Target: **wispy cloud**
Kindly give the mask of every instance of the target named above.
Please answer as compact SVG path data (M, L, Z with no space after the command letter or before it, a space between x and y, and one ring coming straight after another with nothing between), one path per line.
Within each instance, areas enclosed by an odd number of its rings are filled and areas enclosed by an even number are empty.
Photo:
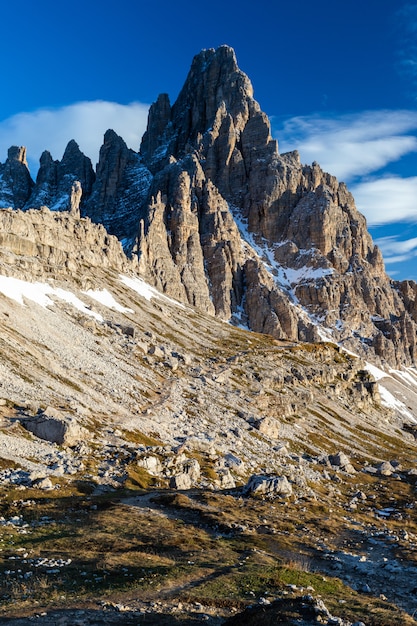
M369 225L378 225L386 223L393 223L402 221L417 222L417 177L402 178L390 176L383 178L362 182L351 187L358 209L366 216Z
M0 122L0 161L4 162L7 156L7 150L12 145L22 145L27 147L29 164L32 171L37 169L39 157L44 150L49 150L55 159L61 158L67 144L71 139L75 139L84 153L91 158L94 164L98 158L99 149L102 143L104 134L107 129L111 128L123 137L129 147L138 150L141 138L146 128L148 105L136 102L125 105L104 101L85 101L55 109L42 109L32 112L22 112Z
M317 161L323 169L349 184L358 208L366 217L370 225L374 225L404 221L417 222L417 177L404 178L387 174L388 166L408 154L417 152L417 112L409 110L380 110L330 117L322 117L318 115L291 118L284 122L281 130L277 132L281 152L295 149L299 150L302 162L309 163Z
M285 121L282 127L277 133L281 152L298 149L303 162L318 161L322 168L347 182L358 176L362 176L374 172L399 159L406 154L417 151L417 138L412 131L417 131L417 111L398 111L382 110L380 111L367 111L354 114L323 118L317 115L291 118Z
M391 264L400 263L410 261L410 259L417 256L417 236L403 241L398 240L397 236L387 236L376 239L375 243L379 246L383 253L386 265Z

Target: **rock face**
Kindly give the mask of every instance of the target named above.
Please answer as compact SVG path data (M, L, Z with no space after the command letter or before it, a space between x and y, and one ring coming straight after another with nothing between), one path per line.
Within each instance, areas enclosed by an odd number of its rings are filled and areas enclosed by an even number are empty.
M60 163L44 152L36 184L30 179L23 148L12 148L5 164L0 166L0 206L27 209L44 205L92 219L120 239L126 253L137 260L140 274L159 290L204 312L278 338L303 341L332 340L362 355L396 365L416 362L417 286L414 282L395 283L386 275L381 254L370 238L364 217L357 211L352 197L345 185L323 171L317 163L302 165L297 152L279 154L277 142L271 137L270 122L254 98L250 79L238 68L234 51L225 45L217 49L204 50L195 57L181 93L172 107L167 94L162 94L150 108L148 125L138 154L127 147L123 139L110 129L105 135L96 174L74 141L70 142Z
M85 431L72 416L66 415L61 411L52 407L48 407L43 413L25 421L24 424L25 428L41 439L61 445L70 447L79 444L85 436Z
M109 233L115 235L122 241L125 248L130 252L137 233L141 216L141 208L146 198L150 183L152 177L139 155L127 147L123 139L112 130L108 130L104 137L104 143L101 147L96 181L81 213L90 217L94 222L104 224Z
M10 209L0 211L0 275L9 275L11 270L19 272L19 276L32 280L42 278L61 278L70 275L75 279L84 280L86 266L92 268L110 268L120 271L134 271L138 264L126 258L120 243L115 237L109 235L103 226L92 224L89 219L82 219L67 212L54 212L44 207L40 210L18 211Z
M292 487L285 476L274 476L252 475L248 481L243 490L245 494L257 496L267 496L274 497L278 496L285 497L289 497L292 493Z
M12 146L8 151L8 156L6 162L0 165L0 195L1 205L5 207L18 208L22 208L29 197L34 184L29 173L26 157L26 148L22 147Z
M217 50L205 50L195 57L183 89L172 108L166 95L161 95L150 110L148 126L141 145L142 158L154 175L147 212L138 240L141 270L153 283L176 297L215 313L226 320L238 315L253 330L288 339L316 340L324 335L317 332L317 320L332 331L327 335L362 354L370 349L389 362L414 363L416 337L415 314L416 291L414 286L395 287L386 275L381 254L374 244L346 186L321 170L318 164L303 166L296 152L280 155L276 141L271 138L269 121L254 99L250 81L238 68L233 50L224 45Z
M27 209L47 206L54 211L68 211L77 214L79 210L81 199L90 195L95 176L90 159L81 152L77 143L73 140L68 143L61 161L54 161L50 153L45 150L40 159L40 166L35 186L30 197L26 202L23 208Z

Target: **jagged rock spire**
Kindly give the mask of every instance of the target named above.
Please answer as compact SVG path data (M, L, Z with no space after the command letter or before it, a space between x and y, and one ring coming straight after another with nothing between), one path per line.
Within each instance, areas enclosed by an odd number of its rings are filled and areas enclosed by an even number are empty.
M37 175L36 184L24 207L26 210L34 207L47 206L53 210L78 212L82 199L90 195L95 178L95 174L90 159L84 155L75 141L71 140L67 145L61 161L54 161L49 151L43 151L40 160L40 168Z
M4 165L0 164L0 207L22 208L25 204L31 193L34 183L30 175L26 158L26 147L11 146L8 151L8 156Z
M138 230L142 206L146 198L151 180L151 174L143 163L141 157L127 146L123 139L114 130L108 129L104 136L104 143L100 150L99 162L97 168L97 177L90 196L82 210L82 214L91 218L94 222L104 224L110 234L114 234L122 241L127 252L131 251Z

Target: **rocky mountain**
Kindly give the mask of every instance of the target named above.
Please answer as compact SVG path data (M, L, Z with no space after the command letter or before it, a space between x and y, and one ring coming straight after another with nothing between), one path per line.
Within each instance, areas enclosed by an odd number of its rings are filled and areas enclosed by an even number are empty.
M296 153L279 155L268 121L253 97L249 79L238 69L233 51L226 46L198 54L174 106L165 94L150 108L148 128L137 153L111 130L106 132L96 172L73 140L59 162L44 151L36 183L30 178L24 148L11 148L0 175L0 297L0 623L19 626L35 619L40 626L155 624L288 624L356 626L404 626L414 624L417 535L416 515L417 401L414 355L417 286L413 282L394 283L384 272L383 262L346 187L316 165L303 166Z
M0 167L0 205L27 210L45 205L54 210L68 210L91 218L120 239L127 254L138 259L140 275L161 291L201 311L281 339L314 341L327 338L380 363L413 365L416 346L416 284L394 282L386 275L381 254L370 238L364 217L358 211L346 186L322 170L318 164L302 165L297 152L279 154L277 142L271 137L270 122L254 98L250 79L238 68L234 51L225 45L216 50L204 50L196 56L176 102L171 106L168 95L162 93L150 109L147 129L138 154L127 147L122 138L110 130L106 133L96 172L73 140L69 143L61 161L54 161L48 152L43 153L36 184L30 179L23 148L11 148L6 163Z

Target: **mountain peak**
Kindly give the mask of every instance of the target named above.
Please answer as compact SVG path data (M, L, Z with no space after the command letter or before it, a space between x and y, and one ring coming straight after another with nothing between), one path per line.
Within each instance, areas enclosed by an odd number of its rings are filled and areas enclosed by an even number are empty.
M26 156L26 147L22 146L11 146L8 150L8 161L16 161L21 163L27 167L28 166Z

